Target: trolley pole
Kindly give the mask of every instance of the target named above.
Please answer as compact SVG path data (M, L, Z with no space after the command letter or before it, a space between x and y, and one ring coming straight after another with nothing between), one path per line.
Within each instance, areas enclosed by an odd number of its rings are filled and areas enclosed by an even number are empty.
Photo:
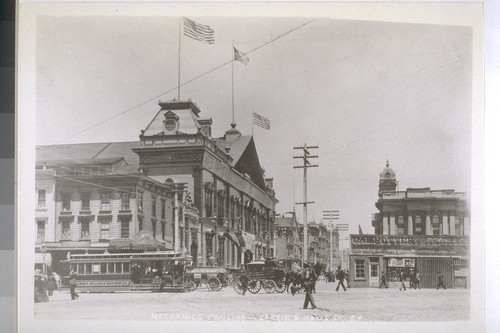
M303 202L295 203L299 205L303 205L303 217L304 221L303 243L303 247L302 264L308 260L308 242L307 209L307 205L315 202L307 202L307 168L314 167L318 167L318 165L314 165L309 162L308 158L318 158L318 155L310 155L308 148L309 149L317 149L319 146L307 146L307 144L302 145L304 146L293 147L293 149L298 149L303 151L303 156L293 156L293 158L299 159L303 160L303 166L295 166L292 168L303 168Z
M330 270L334 271L333 266L333 220L338 220L339 218L339 211L337 210L330 210L328 211L323 211L323 219L327 220L329 221L330 241L330 262L329 267L330 265Z

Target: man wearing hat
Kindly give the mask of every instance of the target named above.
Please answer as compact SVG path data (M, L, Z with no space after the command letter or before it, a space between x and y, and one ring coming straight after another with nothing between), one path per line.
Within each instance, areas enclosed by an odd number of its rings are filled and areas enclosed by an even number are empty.
M71 299L74 300L78 298L80 296L76 293L77 279L77 273L72 270L70 273L70 289Z

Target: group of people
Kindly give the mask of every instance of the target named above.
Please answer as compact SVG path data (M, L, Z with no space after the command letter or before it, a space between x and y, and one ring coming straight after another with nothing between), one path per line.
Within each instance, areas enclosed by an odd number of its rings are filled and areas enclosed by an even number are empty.
M54 273L48 274L50 275L45 275L39 272L40 271L35 271L34 292L34 299L35 303L44 302L49 302L49 296L53 296L54 290L59 290L60 279L58 279Z

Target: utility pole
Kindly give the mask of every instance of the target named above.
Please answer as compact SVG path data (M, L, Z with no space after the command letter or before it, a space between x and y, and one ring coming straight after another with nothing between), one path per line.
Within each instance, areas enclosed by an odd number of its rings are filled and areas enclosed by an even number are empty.
M332 236L333 228L333 220L339 220L339 211L337 210L331 210L327 211L323 211L323 219L325 219L329 221L330 241L330 270L334 272L333 265L333 234Z
M307 202L307 168L314 167L318 167L318 165L314 165L309 162L308 158L318 158L318 155L310 155L308 148L309 149L317 149L319 146L307 146L307 144L302 145L304 146L293 147L293 149L298 149L303 151L303 156L293 156L293 158L303 159L303 166L295 166L292 168L303 168L303 201L295 204L302 204L303 206L304 229L303 236L303 249L302 264L307 261L308 251L308 244L307 209L307 205L315 202Z

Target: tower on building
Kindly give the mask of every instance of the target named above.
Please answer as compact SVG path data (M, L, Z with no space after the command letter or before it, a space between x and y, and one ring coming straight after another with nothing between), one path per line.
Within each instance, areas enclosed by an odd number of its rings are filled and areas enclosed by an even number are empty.
M378 191L379 197L380 197L383 191L392 191L396 190L397 184L396 176L395 171L389 166L389 162L387 159L386 163L386 167L382 170L380 174L379 185L379 193Z

